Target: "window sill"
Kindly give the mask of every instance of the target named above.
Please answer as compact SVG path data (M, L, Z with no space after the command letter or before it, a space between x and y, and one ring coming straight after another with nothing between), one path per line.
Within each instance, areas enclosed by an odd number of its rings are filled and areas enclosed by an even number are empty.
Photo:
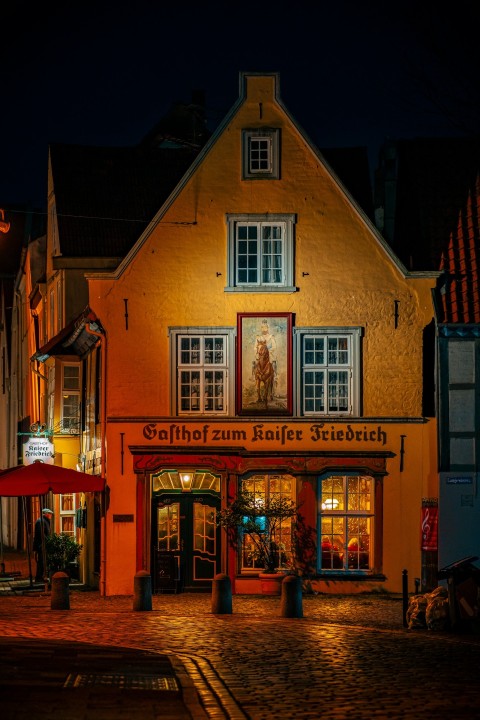
M366 580L385 581L387 577L383 574L374 573L369 571L360 571L356 570L352 571L345 571L341 572L324 570L313 577L312 579L323 579L343 581L349 581L353 580L357 581Z
M266 294L275 293L293 293L298 291L298 287L294 286L237 286L226 286L224 289L225 292L240 293L262 293Z

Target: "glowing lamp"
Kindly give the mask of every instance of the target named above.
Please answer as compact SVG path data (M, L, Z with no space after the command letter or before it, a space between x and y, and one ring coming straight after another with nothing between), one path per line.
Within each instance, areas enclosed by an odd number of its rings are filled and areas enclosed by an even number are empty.
M193 473L187 472L179 472L179 475L182 487L182 492L190 492L192 488Z

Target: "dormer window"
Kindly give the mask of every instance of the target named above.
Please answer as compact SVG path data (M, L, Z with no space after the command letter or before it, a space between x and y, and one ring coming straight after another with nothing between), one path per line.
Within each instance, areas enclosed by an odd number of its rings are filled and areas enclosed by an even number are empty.
M278 179L280 175L280 165L279 161L280 143L280 130L269 128L257 128L259 129L243 130L243 179Z

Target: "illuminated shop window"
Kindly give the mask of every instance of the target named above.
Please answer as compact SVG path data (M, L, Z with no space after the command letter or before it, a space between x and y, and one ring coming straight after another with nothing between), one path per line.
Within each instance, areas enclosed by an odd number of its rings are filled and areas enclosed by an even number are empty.
M296 485L295 478L290 475L279 475L257 474L241 481L241 491L253 494L259 506L275 498L282 498L295 501L296 497ZM273 541L278 558L278 568L291 566L293 557L293 545L292 541L293 527L293 519L289 518L280 522L273 534ZM241 572L246 573L264 571L264 566L256 556L255 544L251 536L246 533L242 537L240 556ZM268 518L260 515L256 521L260 530L267 529Z
M357 475L333 475L320 480L320 505L319 522L321 551L318 555L319 559L320 571L354 572L369 572L373 567L373 558L374 500L374 480L371 476Z

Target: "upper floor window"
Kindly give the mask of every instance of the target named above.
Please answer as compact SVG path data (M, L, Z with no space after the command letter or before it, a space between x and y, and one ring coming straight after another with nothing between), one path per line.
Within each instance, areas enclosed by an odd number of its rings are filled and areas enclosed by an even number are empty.
M296 328L294 332L296 341L296 353L298 373L297 392L297 411L299 415L360 415L360 328Z
M175 386L172 390L172 405L176 414L200 415L204 414L227 415L229 407L233 407L232 387L229 377L229 368L233 352L234 335L232 329L220 328L171 328L171 357L172 377L176 378Z
M294 215L227 215L228 231L228 289L240 291L293 291L293 239Z
M369 476L331 475L320 480L320 506L319 529L321 537L321 553L319 553L319 570L351 571L368 571L374 568L373 541L375 517L374 510L374 478Z
M56 323L57 333L62 329L63 325L63 287L62 278L60 274L57 277L55 285L56 289L56 316L57 314Z
M56 211L56 205L52 205L50 208L50 223L52 243L52 253L54 257L60 255L57 214Z
M243 145L242 149L243 159L242 167L243 171L243 179L278 179L280 175L280 130L273 128L258 128L243 130Z
M62 394L61 411L60 430L61 432L74 434L80 432L80 364L64 364L62 370Z
M56 330L55 319L56 321L55 314L55 295L54 288L55 287L51 286L48 294L49 298L48 305L49 329L49 339L54 338Z
M48 367L47 372L47 379L48 377L47 386L47 425L49 429L53 429L55 422L55 366L53 365Z

